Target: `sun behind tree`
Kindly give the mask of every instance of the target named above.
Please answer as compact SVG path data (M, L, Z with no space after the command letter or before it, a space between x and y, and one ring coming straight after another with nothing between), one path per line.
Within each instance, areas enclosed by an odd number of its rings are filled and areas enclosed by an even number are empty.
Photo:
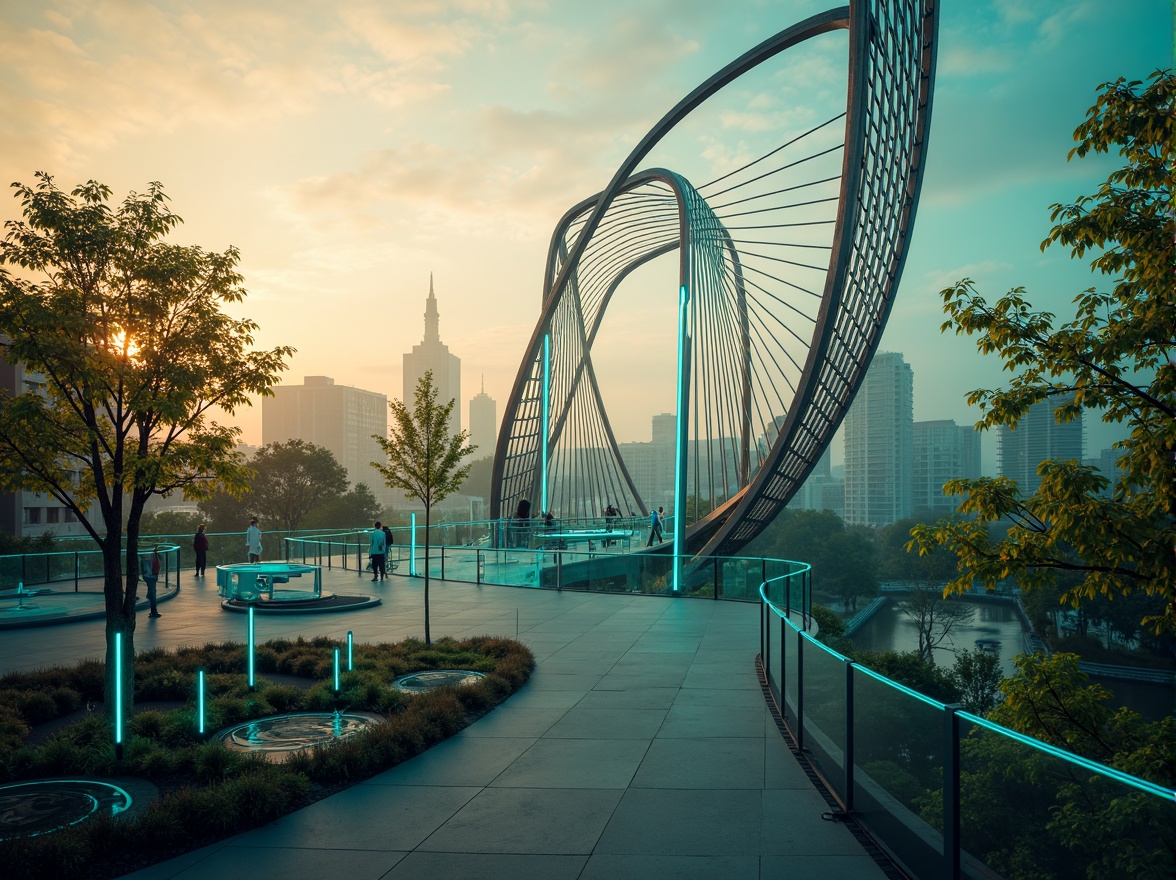
M269 394L293 349L283 346L267 351L252 349L255 322L230 318L222 308L245 298L235 247L220 254L163 240L182 220L170 210L161 184L151 182L145 194L130 193L116 209L108 205L112 190L92 180L64 193L47 173L38 173L35 187L13 184L25 219L9 222L0 247L0 348L6 360L41 375L44 385L4 399L0 408L0 480L6 488L46 493L69 509L102 550L106 612L106 708L115 712L116 636L122 636L123 710L132 706L140 521L150 496L182 491L187 498L204 498L220 486L239 491L249 474L235 448L241 430L210 421L209 410L215 407L231 414L254 394Z
M412 411L399 399L389 402L392 419L388 438L373 434L387 457L387 463L371 462L390 488L402 490L409 496L422 502L425 509L424 630L426 644L431 644L429 595L430 584L429 565L431 510L434 505L442 501L458 489L469 473L472 462L462 466L460 462L478 448L467 444L469 434L466 430L452 436L447 428L455 399L442 406L437 403L438 389L434 386L432 372L428 370L417 383Z

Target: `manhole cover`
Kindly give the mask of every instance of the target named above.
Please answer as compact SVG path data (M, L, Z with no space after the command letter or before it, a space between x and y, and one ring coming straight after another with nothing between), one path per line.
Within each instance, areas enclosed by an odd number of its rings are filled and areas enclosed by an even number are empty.
M446 686L469 686L474 684L485 677L484 673L468 670L437 670L415 673L394 680L394 686L406 692L419 693Z
M263 754L271 760L282 761L289 754L347 738L382 720L379 716L366 713L337 712L333 713L296 713L258 719L233 726L217 733L213 738L232 750Z
M0 839L22 835L32 836L52 832L81 822L95 815L115 815L129 809L132 804L132 797L125 789L110 783L87 780L37 780L0 786Z

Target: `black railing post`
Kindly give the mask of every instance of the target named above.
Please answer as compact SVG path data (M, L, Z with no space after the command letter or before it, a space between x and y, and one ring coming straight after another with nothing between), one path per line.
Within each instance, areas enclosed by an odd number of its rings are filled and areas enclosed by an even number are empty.
M75 586L75 593L79 592L80 566L80 561L78 552L74 551L75 565L75 570L74 574Z
M797 677L796 712L797 716L795 736L797 743L798 751L804 752L804 733L803 728L804 706L804 686L803 682L804 666L804 637L803 630L797 629Z
M713 558L714 566L714 586L713 599L717 600L719 597L719 586L720 570L718 557Z
M791 616L791 590L793 575L789 574L784 584L785 604L786 615L789 620Z
M854 808L854 677L853 669L855 664L848 660L845 664L845 698L844 754L845 790L843 799L846 812L852 812Z
M770 651L770 640L768 637L767 620L770 613L770 607L766 601L761 598L760 631L760 651L764 672L769 684L769 691L771 686L770 663L771 658Z
M483 562L482 557L482 552L480 549L476 549L476 584L481 586L482 580L482 566Z
M333 547L332 543L329 539L327 542L327 564L328 570L332 570L333 554Z
M357 576L362 577L363 573L362 556L362 536L357 539L357 563L356 561Z
M440 579L445 581L445 548L444 543L440 549Z
M957 712L963 707L959 704L949 704L944 706L943 826L944 866L944 877L950 880L960 877L961 855L960 830L960 771L959 724Z

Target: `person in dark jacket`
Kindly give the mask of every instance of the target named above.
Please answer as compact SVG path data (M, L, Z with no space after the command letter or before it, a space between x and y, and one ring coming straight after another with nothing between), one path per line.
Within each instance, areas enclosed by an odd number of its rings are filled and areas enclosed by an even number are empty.
M199 524L193 540L193 548L195 556L195 576L204 577L205 573L209 542L205 530L205 524Z
M140 557L140 574L146 585L146 595L150 608L149 618L157 618L161 616L157 609L157 594L156 590L158 576L161 569L161 560L159 554L159 547L157 544L151 555L144 555Z

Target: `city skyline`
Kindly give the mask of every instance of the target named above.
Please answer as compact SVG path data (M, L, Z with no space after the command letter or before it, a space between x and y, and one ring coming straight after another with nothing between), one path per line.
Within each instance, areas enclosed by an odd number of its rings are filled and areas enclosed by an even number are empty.
M553 224L568 206L598 189L648 125L718 65L827 4L799 3L786 9L750 2L723 6L604 3L590 9L500 4L381 9L347 4L329 11L309 4L251 8L112 2L93 7L51 2L2 8L7 148L0 161L3 179L30 182L36 169L51 172L64 188L92 177L112 186L116 199L160 179L186 223L173 238L217 250L238 245L249 296L239 312L260 322L258 344L298 347L285 381L318 374L394 397L404 381L399 355L419 340L420 293L435 266L446 309L446 342L495 399L505 400L539 304L544 253ZM959 4L944 6L927 169L910 255L881 350L904 351L917 375L913 418L974 423L980 416L962 400L969 390L1002 382L999 364L976 354L972 340L940 335L939 289L967 275L990 300L1023 283L1033 304L1064 316L1072 296L1101 281L1059 249L1037 249L1049 228L1048 206L1093 191L1118 158L1095 157L1067 164L1064 157L1099 83L1123 75L1137 79L1170 62L1171 6L1157 0L1125 4ZM611 408L621 443L646 437L650 414L672 410L672 372L656 328L664 319L654 298L631 310L613 348L601 351L604 392L624 399ZM721 124L752 133L757 113L781 112L768 92L747 96L745 113L724 117ZM260 404L235 418L248 444L261 441ZM1090 449L1106 447L1114 437L1097 423L1087 425ZM984 436L985 472L994 472L995 433ZM0 200L0 220L15 218L19 205Z

